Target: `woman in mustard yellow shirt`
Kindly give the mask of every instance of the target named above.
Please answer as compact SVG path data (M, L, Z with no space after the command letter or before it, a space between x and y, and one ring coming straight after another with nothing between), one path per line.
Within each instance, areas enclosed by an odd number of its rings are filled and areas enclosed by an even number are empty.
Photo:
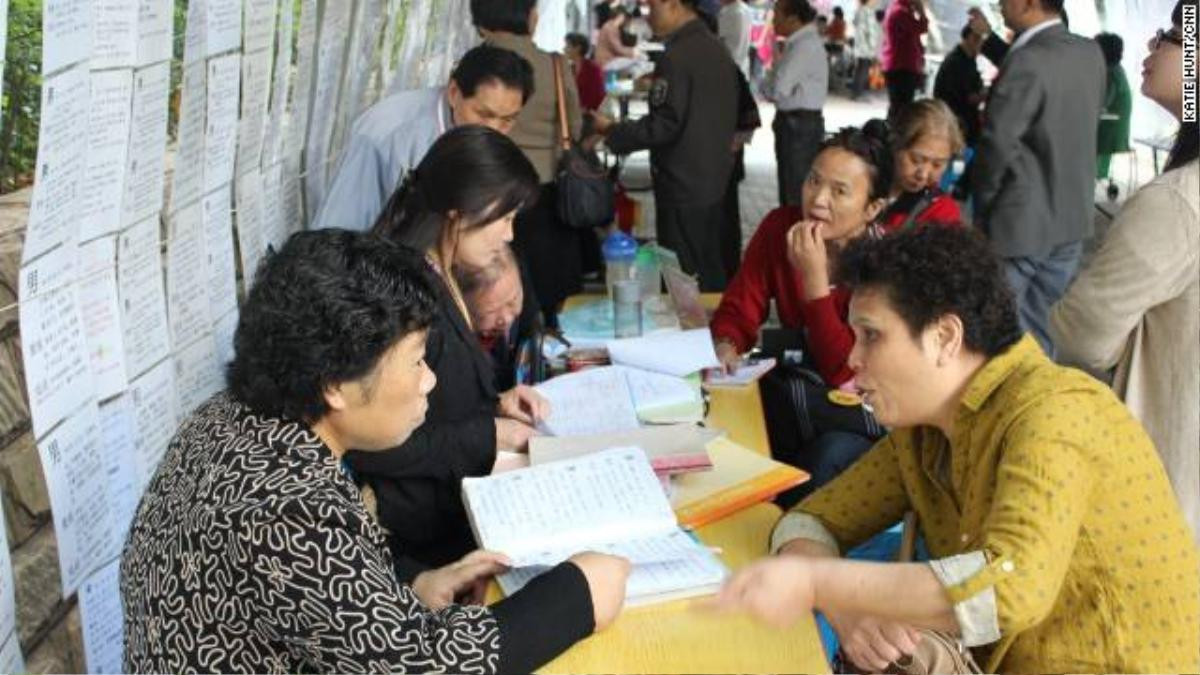
M986 672L1200 672L1200 559L1149 436L1108 388L1083 373L1051 363L1031 337L1020 335L1013 303L996 260L983 239L971 231L933 228L857 242L846 250L838 267L843 283L853 289L849 317L857 340L849 360L858 387L880 421L894 430L850 468L802 502L781 520L773 535L772 550L784 554L741 570L724 588L717 602L780 624L817 608L830 619L848 657L863 668L883 669L933 642L930 630L966 648ZM867 563L836 560L836 556L896 522L908 510L915 511L932 559L929 563Z

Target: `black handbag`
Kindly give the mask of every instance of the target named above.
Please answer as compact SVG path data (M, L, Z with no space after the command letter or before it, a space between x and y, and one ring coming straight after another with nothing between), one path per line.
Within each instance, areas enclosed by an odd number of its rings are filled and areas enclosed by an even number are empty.
M759 385L768 437L773 456L777 459L794 463L797 458L804 456L804 447L823 434L832 431L849 432L874 441L888 432L861 403L832 392L836 390L825 383L812 362L802 331L783 329L764 329L762 335L764 355L776 357L778 365L760 380Z
M568 128L563 79L562 56L552 55L556 88L557 108L562 154L559 160L555 181L557 197L556 209L559 220L572 229L607 227L615 219L615 188L606 168L596 153L586 150L571 140Z

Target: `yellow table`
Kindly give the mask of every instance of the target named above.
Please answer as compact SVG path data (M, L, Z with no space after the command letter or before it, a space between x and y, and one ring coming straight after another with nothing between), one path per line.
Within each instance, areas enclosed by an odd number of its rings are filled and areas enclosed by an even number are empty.
M758 623L746 616L719 614L697 607L703 599L687 599L674 602L625 610L615 623L606 630L579 643L537 672L547 673L829 673L814 621L808 618L789 630L776 630ZM765 552L769 535L781 512L773 504L759 504L697 531L704 543L723 548L722 560L734 570L759 557Z
M829 669L814 621L808 618L789 630L773 630L742 615L717 614L697 607L702 599L690 599L627 610L607 630L578 644L538 671L544 673L829 673ZM764 502L697 530L700 540L722 550L721 559L732 569L737 569L766 554L770 532L782 513L775 505ZM769 451L758 388L750 384L744 388L712 389L710 412L705 424L724 429L733 441L768 455ZM715 307L719 295L705 295L705 304ZM583 298L568 299L567 307ZM493 584L493 599L498 591Z

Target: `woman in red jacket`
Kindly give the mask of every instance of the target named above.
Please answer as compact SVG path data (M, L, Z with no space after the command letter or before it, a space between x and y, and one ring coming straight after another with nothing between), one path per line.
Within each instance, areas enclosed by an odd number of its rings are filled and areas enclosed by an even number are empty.
M745 250L741 268L728 286L710 324L718 357L727 369L735 368L741 355L756 344L760 328L774 299L781 322L787 328L803 328L808 334L808 348L822 377L830 386L840 386L853 376L845 362L853 343L853 335L846 322L848 294L830 285L832 259L850 241L861 236L881 234L872 224L886 205L892 177L892 162L883 136L868 130L846 127L823 144L803 187L801 207L780 207L767 214Z
M825 142L812 165L802 191L801 207L779 207L766 216L748 245L741 267L724 293L710 325L718 357L728 369L737 366L740 356L757 342L759 330L774 299L783 327L804 330L806 363L811 364L828 387L851 386L852 372L846 362L855 340L847 321L849 293L830 284L836 254L857 237L882 235L874 221L885 206L891 184L892 160L883 134L847 127ZM767 424L774 457L803 467L813 476L800 492L785 498L788 502L833 477L871 446L866 436L838 431L821 434L810 442L799 443L791 429L768 413Z
M952 197L939 189L938 185L948 165L963 150L964 142L962 132L956 117L945 103L936 99L923 99L914 102L900 111L889 134L893 159L893 180L889 195L889 203L877 220L887 233L922 224L958 224L961 220L959 205ZM886 125L880 120L873 120L865 125L877 135Z

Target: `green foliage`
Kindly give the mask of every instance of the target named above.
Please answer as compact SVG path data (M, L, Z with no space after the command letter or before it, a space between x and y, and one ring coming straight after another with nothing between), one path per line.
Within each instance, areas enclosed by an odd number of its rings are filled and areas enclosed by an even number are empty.
M0 118L0 193L9 192L31 183L33 169L36 159L38 126L40 116L41 66L41 0L10 0L7 23L7 52L5 57Z

